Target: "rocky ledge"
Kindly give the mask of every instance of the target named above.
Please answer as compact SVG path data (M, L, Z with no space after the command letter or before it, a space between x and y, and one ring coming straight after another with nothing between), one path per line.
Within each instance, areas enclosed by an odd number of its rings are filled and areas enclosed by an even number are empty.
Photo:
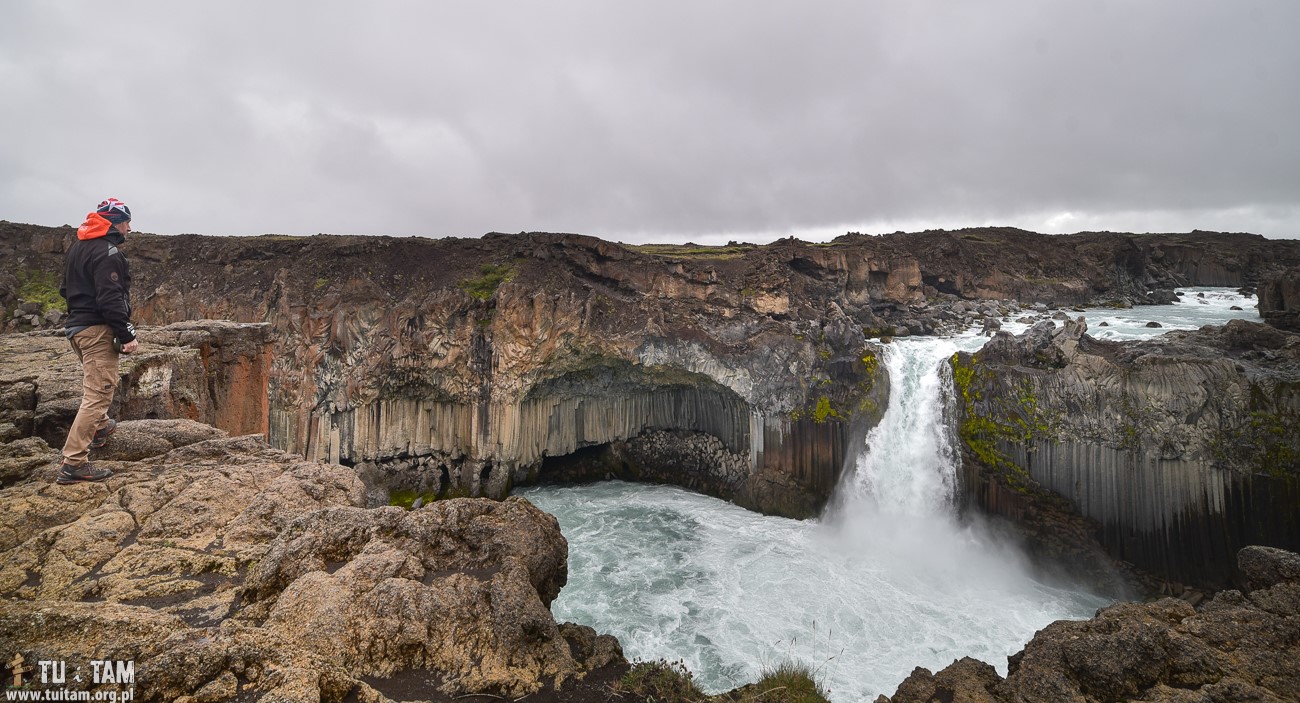
M876 703L929 703L952 700L967 703L1142 701L1150 703L1189 703L1194 701L1279 703L1300 700L1300 554L1253 545L1240 551L1236 560L1249 590L1224 590L1198 609L1179 599L1165 599L1148 604L1123 603L1100 610L1091 621L1058 621L1039 631L1022 651L1008 658L1008 675L1004 680L989 664L965 657L937 673L917 667L890 698L881 696Z
M383 702L475 693L515 697L574 684L591 671L623 662L617 640L576 625L557 625L548 608L567 579L567 544L554 519L523 500L452 499L409 511L396 507L366 508L366 488L353 470L337 465L307 462L272 448L257 436L236 437L188 420L123 421L109 446L94 459L117 473L104 484L55 485L53 451L36 437L0 446L0 471L18 479L0 495L0 649L30 661L61 660L89 671L90 660L133 660L138 700L186 702L244 700Z
M130 419L191 418L237 435L267 432L268 412L267 386L272 354L270 325L210 320L197 320L139 329L141 346L135 354L121 356L120 377L114 400L115 417ZM0 335L0 442L38 436L53 446L61 446L81 401L82 368L61 329Z
M1035 550L1103 573L1105 564L1095 545L1153 575L1176 594L1187 584L1214 590L1232 584L1235 551L1251 543L1297 548L1300 538L1300 335L1242 320L1189 332L1175 331L1141 342L1114 343L1089 337L1081 317L1059 327L1045 320L1018 337L999 332L979 353L955 355L952 360L959 429L964 451L964 487L968 502L1018 523Z

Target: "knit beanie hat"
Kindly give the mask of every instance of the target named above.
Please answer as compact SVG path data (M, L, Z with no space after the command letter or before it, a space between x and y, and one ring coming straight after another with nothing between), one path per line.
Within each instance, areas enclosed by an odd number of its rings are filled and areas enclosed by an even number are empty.
M98 205L96 212L114 224L119 224L123 222L129 222L132 218L130 210L123 202L114 198L109 198Z

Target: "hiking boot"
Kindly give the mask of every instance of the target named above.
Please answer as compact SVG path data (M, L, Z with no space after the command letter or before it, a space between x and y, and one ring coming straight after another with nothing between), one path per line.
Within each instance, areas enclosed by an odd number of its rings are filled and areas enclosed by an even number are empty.
M96 468L88 462L75 466L64 463L61 467L56 482L61 485L65 485L83 482L95 482L102 481L114 475L110 469Z
M106 445L110 435L115 431L116 423L114 419L109 419L108 424L100 430L96 431L89 445L89 449L96 449L101 448Z

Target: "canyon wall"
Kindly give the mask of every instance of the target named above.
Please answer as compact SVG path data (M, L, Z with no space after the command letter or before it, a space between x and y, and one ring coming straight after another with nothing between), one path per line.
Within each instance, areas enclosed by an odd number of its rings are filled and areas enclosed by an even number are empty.
M858 323L820 292L799 300L800 289L830 285L801 276L798 290L735 257L668 259L585 237L566 235L498 235L472 241L374 238L291 238L133 237L130 247L137 317L146 321L211 317L270 322L276 348L269 376L269 436L276 447L352 466L382 487L432 498L466 495L504 496L514 484L546 480L580 452L618 453L598 475L691 483L673 472L670 463L685 455L726 456L730 469L700 488L764 512L805 517L817 514L838 481L851 435L874 423L886 404L888 381ZM57 238L68 234L55 229L29 233L14 281L58 265Z
M1043 488L1061 497L1093 523L1093 535L1113 554L1169 582L1215 588L1231 582L1234 554L1247 543L1300 548L1300 336L1241 319L1191 332L1172 332L1143 342L1113 343L1088 337L1082 317L1058 328L1044 321L1017 338L1001 332L976 354L959 354L952 358L960 433L966 453L966 496L987 510L1026 523L1048 516L1039 499Z
M576 235L532 233L465 239L362 237L228 237L132 235L126 247L134 275L133 300L139 322L158 324L203 317L269 323L275 350L268 378L270 440L278 448L351 465L378 484L407 496L503 495L514 485L535 481L612 476L683 483L769 513L815 515L838 481L850 440L878 420L888 394L887 375L876 361L875 335L943 332L1014 308L1014 302L1141 304L1159 300L1172 286L1205 284L1252 285L1277 267L1300 263L1300 244L1238 234L1132 235L1101 233L1050 237L1004 227L877 236L850 234L820 245L785 239L765 246L622 245ZM6 329L21 329L44 317L50 277L57 279L74 230L0 222L0 296Z

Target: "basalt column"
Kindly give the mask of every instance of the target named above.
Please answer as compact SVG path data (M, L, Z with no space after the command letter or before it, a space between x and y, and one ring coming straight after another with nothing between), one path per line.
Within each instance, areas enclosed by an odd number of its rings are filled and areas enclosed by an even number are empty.
M965 489L968 497L986 510L1032 526L1048 545L1088 539L1076 521L1044 519L1058 508L1035 497L1045 488L1092 522L1095 537L1112 554L1168 582L1215 588L1227 585L1237 550L1249 543L1293 549L1300 544L1300 336L1241 320L1192 332L1174 332L1143 342L1113 343L1087 337L1082 319L1058 328L1041 323L1018 338L999 333L980 353L955 355L953 362L961 436L967 460Z

